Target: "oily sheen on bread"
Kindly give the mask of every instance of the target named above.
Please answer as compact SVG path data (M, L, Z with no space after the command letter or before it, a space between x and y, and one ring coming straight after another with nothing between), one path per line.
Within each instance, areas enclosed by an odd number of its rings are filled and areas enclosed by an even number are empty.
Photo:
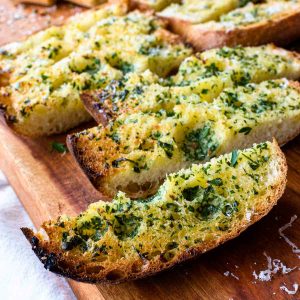
M57 219L43 223L42 230L35 233L30 229L21 228L31 245L33 250L43 264L45 268L55 273L77 280L87 282L108 282L113 283L145 277L159 272L207 251L237 236L249 226L267 214L282 195L285 188L287 168L285 157L275 141L255 145L247 150L237 151L215 158L203 165L194 165L190 168L167 176L165 182L153 198L133 200L120 193L110 202L99 201L90 205L88 209L76 217L61 216Z

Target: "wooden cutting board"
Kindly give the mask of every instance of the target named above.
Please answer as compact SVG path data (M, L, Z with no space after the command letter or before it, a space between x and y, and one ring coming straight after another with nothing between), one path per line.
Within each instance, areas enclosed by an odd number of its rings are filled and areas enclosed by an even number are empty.
M294 290L296 283L300 284L300 253L293 253L291 245L279 235L279 228L288 223L293 216L299 216L284 232L289 241L300 247L300 137L283 148L289 163L288 184L285 194L271 213L234 240L194 260L158 275L145 279L118 285L95 285L79 283L72 280L68 281L79 299L192 299L300 299L300 290L294 295L289 295L283 290L283 286L290 290ZM86 208L88 204L101 198L100 194L95 191L87 179L76 165L69 153L64 155L51 151L51 141L65 141L65 136L58 136L33 140L18 136L8 128L2 117L0 123L0 167L5 173L30 216L37 227L45 220L56 217L61 214L70 214L74 215ZM50 22L61 23L66 16L73 13L79 9L69 5L63 5L55 9L41 9L35 13L35 7L30 7L25 10L13 7L8 0L0 0L0 44L21 38L24 34L43 28ZM268 259L274 264L282 267L277 259L286 267L294 269L287 274L283 274L284 269L280 268L276 274L272 274L270 281L262 282L253 275L268 268ZM17 14L17 18L12 21L8 18ZM32 18L31 14L37 14L32 21L28 22Z

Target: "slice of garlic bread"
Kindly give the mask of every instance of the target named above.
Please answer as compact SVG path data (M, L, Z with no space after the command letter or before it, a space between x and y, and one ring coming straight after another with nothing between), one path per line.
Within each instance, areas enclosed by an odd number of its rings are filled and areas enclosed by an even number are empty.
M53 27L48 29L44 32L39 33L25 41L18 44L11 44L1 49L2 56L0 62L1 74L9 72L9 83L14 82L31 72L35 72L40 68L51 66L74 51L93 50L101 51L107 58L108 62L126 71L137 71L149 69L161 76L165 76L180 64L182 60L191 54L191 49L184 46L178 36L171 33L165 30L166 24L150 14L145 14L138 12L132 12L126 15L101 14L96 16L103 19L95 20L95 24L90 24L86 25L74 21L65 27Z
M226 47L219 49L209 50L186 59L182 62L176 75L170 77L163 81L149 71L139 74L130 73L118 80L114 80L102 90L83 93L81 97L86 108L98 123L107 124L109 119L113 119L124 113L155 111L166 109L170 110L180 99L185 97L194 98L194 103L199 102L210 102L218 96L224 88L245 84L249 82L254 82L258 83L267 80L281 78L296 79L300 78L300 55L271 45L257 47L240 47L230 48Z
M298 83L290 82L284 79L261 82L260 83L225 89L216 100L211 103L194 103L193 98L187 97L179 98L177 104L170 109L162 109L158 111L142 112L121 115L114 120L110 121L106 127L102 125L68 136L68 146L77 161L96 188L106 195L113 197L119 189L134 198L144 197L153 194L160 185L166 174L177 171L194 163L206 161L212 157L229 152L233 149L247 147L253 143L277 137L280 146L300 133L300 89Z
M21 229L46 269L56 273L76 280L88 282L117 282L149 276L207 251L237 236L249 226L267 214L282 195L285 189L287 168L285 157L275 141L255 145L251 148L243 151L236 151L214 159L203 165L194 165L190 168L167 176L166 180L154 196L148 199L132 200L120 192L112 202L99 201L90 205L88 209L76 217L61 216L57 219L43 223L42 230L36 233L26 227Z
M82 91L102 88L112 80L119 79L125 74L129 72L141 73L148 69L159 76L165 76L180 64L183 59L190 55L191 49L187 47L174 35L164 29L165 24L153 16L135 12L123 16L111 16L98 21L85 32L80 35L78 44L71 43L64 47L59 47L57 43L64 44L66 39L74 39L73 31L66 31L61 39L55 38L46 39L44 43L16 56L13 60L12 74L8 85L2 88L0 95L0 104L6 108L6 116L14 129L20 133L31 136L48 135L63 132L91 118L84 108L79 96ZM35 54L43 56L38 60Z
M18 132L25 135L34 137L42 135L50 135L56 133L63 132L82 123L91 119L91 117L85 109L80 99L80 93L85 90L89 89L102 87L113 79L117 79L122 76L122 72L110 66L98 52L89 52L80 53L73 53L57 63L53 66L40 72L29 74L10 86L10 89L6 89L6 94L3 95L2 100L5 95L9 104L6 108L6 116L12 128Z
M221 47L225 45L230 46L241 45L245 46L250 45L254 46L273 42L279 45L287 45L300 38L300 32L298 29L300 26L300 2L296 0L285 1L281 0L277 1L265 1L268 3L263 3L255 4L250 2L245 6L241 8L237 8L227 13L219 15L215 21L213 17L210 19L205 19L201 23L201 16L199 20L198 17L206 10L201 10L197 13L190 14L186 13L182 10L180 15L175 11L166 9L166 11L159 14L168 20L173 31L181 35L199 51L212 48ZM214 2L219 3L219 1Z
M23 41L12 43L1 47L0 52L0 84L1 86L17 80L32 70L39 67L46 67L53 64L75 50L82 41L87 39L89 29L94 26L100 21L108 17L125 15L128 10L128 4L126 0L119 1L111 1L107 4L102 5L96 10L91 10L77 14L69 18L64 26L53 26L30 36ZM9 80L5 80L8 76Z

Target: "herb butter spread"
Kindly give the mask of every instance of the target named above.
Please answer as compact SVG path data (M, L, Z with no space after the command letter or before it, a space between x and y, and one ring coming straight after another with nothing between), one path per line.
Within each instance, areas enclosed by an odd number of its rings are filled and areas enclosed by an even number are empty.
M63 270L76 273L76 267L85 271L86 276L96 273L99 279L119 280L139 273L143 274L151 271L151 267L160 261L164 268L198 253L204 252L231 237L247 227L253 221L265 214L270 208L266 209L267 202L275 204L279 195L273 195L276 187L285 175L282 169L283 160L278 153L278 147L273 143L265 142L243 151L236 151L213 160L203 165L194 165L188 169L167 176L166 180L155 195L150 198L144 199L132 200L120 192L112 202L99 201L90 205L88 209L76 217L61 216L56 220L43 223L43 228L49 236L45 240L42 233L38 233L33 239L34 245L46 250L49 245L48 254L38 253L46 268L58 272L57 265Z
M36 131L38 135L60 132L77 125L90 118L88 114L84 109L79 96L82 91L93 89L102 88L112 80L121 78L125 74L131 72L139 73L148 69L160 76L165 76L180 64L182 60L190 54L191 50L178 41L176 36L164 30L164 24L155 17L137 12L133 12L126 15L112 15L110 10L101 9L91 14L93 22L82 21L79 17L63 27L53 27L30 38L14 47L8 46L2 49L2 59L0 63L1 69L9 72L9 81L7 86L2 89L1 93L4 103L8 102L7 113L16 128L20 128L23 133L33 135Z
M295 86L285 79L276 80L264 81L258 84L251 83L238 87L224 89L212 103L193 101L193 97L182 97L168 110L168 100L166 100L165 108L155 110L134 112L129 114L122 114L115 119L110 121L106 127L100 126L86 130L73 136L76 143L75 148L84 154L81 158L81 164L93 174L100 174L99 179L94 180L94 184L101 189L113 193L119 189L131 194L151 193L159 183L159 179L169 173L191 165L192 163L206 161L212 157L228 152L235 148L243 148L257 139L260 129L265 132L262 138L270 139L274 136L284 143L282 133L284 128L298 122L300 118L300 99L299 86Z
M152 73L148 71L140 74L134 74L130 73L118 80L113 81L97 94L94 100L97 104L99 108L108 111L113 118L124 113L144 111L142 112L157 112L162 109L167 111L167 113L173 113L173 106L188 101L193 103L210 102L217 97L226 87L234 87L240 85L245 85L250 82L254 82L258 83L265 80L286 77L292 79L296 79L300 77L300 60L285 50L269 45L268 46L240 48L242 47L230 48L226 47L219 49L210 50L185 59L181 64L177 74L164 80L160 79Z

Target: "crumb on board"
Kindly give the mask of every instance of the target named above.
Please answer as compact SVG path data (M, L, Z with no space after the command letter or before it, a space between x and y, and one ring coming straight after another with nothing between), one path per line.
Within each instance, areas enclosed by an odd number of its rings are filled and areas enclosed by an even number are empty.
M297 268L298 267L294 267L290 268L285 265L278 259L273 259L264 252L264 256L266 256L268 264L266 270L262 270L258 273L255 271L252 273L255 279L261 281L271 281L273 275L280 273L283 275L291 272Z
M298 283L294 283L292 287L293 287L293 290L288 289L285 285L285 284L281 286L280 285L280 290L281 290L285 292L289 295L295 295L297 292L299 287Z

